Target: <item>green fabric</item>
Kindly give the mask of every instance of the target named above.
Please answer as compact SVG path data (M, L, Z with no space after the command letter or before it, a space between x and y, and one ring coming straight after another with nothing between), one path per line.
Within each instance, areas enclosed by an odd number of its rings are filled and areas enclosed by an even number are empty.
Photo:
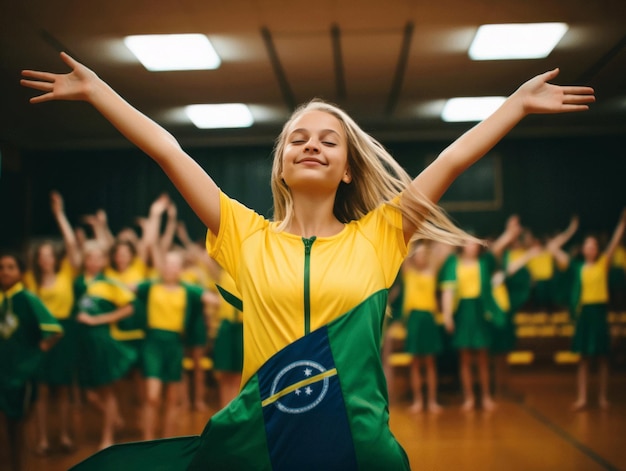
M490 347L492 340L492 326L485 316L485 311L482 298L476 298L474 299L461 299L454 316L454 328L452 344L456 349L482 349Z
M390 431L385 379L382 369L379 346L387 292L383 290L375 294L354 309L327 325L295 341L269 359L247 383L240 394L225 408L212 417L201 436L114 446L97 454L75 467L77 471L115 469L156 469L162 471L187 470L191 471L220 470L357 470L409 470L408 458ZM281 380L290 372L312 379L305 388L295 376L285 383ZM294 409L300 400L306 407ZM315 377L323 371L328 376Z
M7 388L20 388L28 381L34 378L44 355L39 346L41 339L62 333L61 325L34 294L26 290L21 290L5 301L0 308L0 358L2 362L2 368L0 368L0 390Z
M78 375L80 384L88 389L110 384L122 378L135 365L138 355L137 349L127 344L130 342L121 342L111 337L109 324L90 326L79 323L77 327L78 345ZM85 312L91 315L96 316L110 312L118 308L111 300L89 295L87 291L87 283L82 275L75 282L76 312ZM113 282L99 275L94 281L103 282Z
M217 371L234 372L241 373L243 366L243 324L240 322L232 322L224 318L220 324L214 345L213 357L214 359L214 369Z
M416 355L437 355L443 351L443 344L441 336L441 331L435 320L434 314L430 312L417 310L413 310L409 314L406 325L407 333L405 344L405 350L409 353Z
M517 312L528 300L530 296L532 284L532 280L530 272L526 267L522 267L515 273L506 277L505 282L509 296L510 304L510 312L513 313ZM510 263L510 251L505 251L503 258L503 269L506 270Z
M507 318L507 313L500 308L494 298L491 282L491 277L496 267L496 262L495 258L491 252L486 252L479 257L478 261L481 280L480 281L481 292L480 297L482 304L483 314L486 320L490 321L499 326L505 325ZM440 272L439 279L439 284L446 285L452 283L456 283L457 277L458 255L450 255L446 261ZM457 312L459 308L457 304ZM460 300L457 300L460 304Z
M610 343L611 341L608 322L607 318L608 314L608 309L607 304L586 304L581 306L580 312L576 320L575 332L572 341L572 351L579 353L584 356L608 355L610 351Z
M78 327L74 318L63 319L58 321L63 329L63 337L57 341L51 349L43 354L43 358L38 369L37 378L38 382L51 385L68 386L74 383L77 377L77 357Z
M143 348L141 356L142 373L145 378L157 378L164 382L179 382L182 378L182 365L184 354L184 350L181 337L178 333L156 329L148 329L146 336L143 342Z

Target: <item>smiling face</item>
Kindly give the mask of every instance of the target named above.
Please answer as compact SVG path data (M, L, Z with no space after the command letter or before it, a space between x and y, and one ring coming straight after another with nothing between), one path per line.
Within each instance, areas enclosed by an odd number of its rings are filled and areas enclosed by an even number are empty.
M288 187L292 190L336 191L341 181L350 184L351 178L347 155L347 139L341 123L335 116L326 112L317 110L312 110L303 113L292 122L287 134L282 160L282 177Z

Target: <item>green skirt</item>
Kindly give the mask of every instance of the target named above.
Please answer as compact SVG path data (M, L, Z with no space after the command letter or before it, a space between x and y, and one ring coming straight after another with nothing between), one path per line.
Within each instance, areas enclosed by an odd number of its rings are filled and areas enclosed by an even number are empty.
M178 382L182 380L182 364L184 355L183 342L179 333L168 331L155 329L151 329L146 332L146 337L143 342L143 349L141 357L142 372L144 377L149 378L157 378L164 382Z
M124 342L113 339L110 334L109 325L89 326L78 324L78 364L79 382L83 387L92 388L111 384L125 376L137 360L137 350Z
M443 351L443 345L440 328L435 321L434 314L428 311L414 310L410 312L407 322L407 335L405 343L405 351L418 356L437 355Z
M490 347L492 339L492 329L491 324L485 317L485 311L481 298L468 298L466 299L461 299L454 316L455 329L454 330L452 343L455 348L460 349L484 349Z
M608 311L607 304L592 304L588 305L583 305L581 311L578 315L576 321L575 331L572 343L572 351L585 356L608 355L610 351L610 336L609 327L607 319Z
M234 322L224 319L220 324L214 345L214 370L219 371L241 373L243 366L243 324L239 322Z
M59 321L63 329L63 335L49 351L45 353L39 367L36 378L39 383L57 386L69 386L76 380L77 372L77 332L78 326L74 319L64 319Z

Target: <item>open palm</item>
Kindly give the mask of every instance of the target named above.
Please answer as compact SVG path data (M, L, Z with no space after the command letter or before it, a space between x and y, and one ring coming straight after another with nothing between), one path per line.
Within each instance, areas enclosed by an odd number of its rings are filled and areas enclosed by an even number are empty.
M537 76L523 84L517 91L523 94L523 105L526 113L542 113L540 114L583 111L588 109L588 104L595 101L594 91L591 87L577 86L559 86L548 83L548 81L553 79L559 74L559 69L556 69Z

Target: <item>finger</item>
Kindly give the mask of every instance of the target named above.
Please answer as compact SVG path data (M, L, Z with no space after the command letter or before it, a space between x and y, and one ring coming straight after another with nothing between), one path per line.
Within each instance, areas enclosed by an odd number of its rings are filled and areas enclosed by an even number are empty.
M67 64L70 68L74 69L80 64L65 52L61 52L60 54L61 58L65 64Z
M43 82L39 81L27 80L22 79L20 82L21 85L26 87L31 88L38 90L47 92L51 92L54 88L54 84L50 82Z
M560 70L558 67L554 69L546 72L541 75L542 79L545 81L549 81L555 78L559 74Z
M590 87L580 86L563 86L561 88L564 94L569 95L593 95L594 93L594 89Z
M36 104L54 100L53 99L53 95L50 91L50 93L48 93L30 98L29 102L32 104Z
M589 109L589 106L585 105L565 104L561 108L560 112L572 112L585 111Z
M42 81L53 82L56 80L57 74L39 71L31 70L22 70L22 76Z
M595 97L592 95L565 95L563 98L563 102L567 104L584 104L591 103L595 102Z

